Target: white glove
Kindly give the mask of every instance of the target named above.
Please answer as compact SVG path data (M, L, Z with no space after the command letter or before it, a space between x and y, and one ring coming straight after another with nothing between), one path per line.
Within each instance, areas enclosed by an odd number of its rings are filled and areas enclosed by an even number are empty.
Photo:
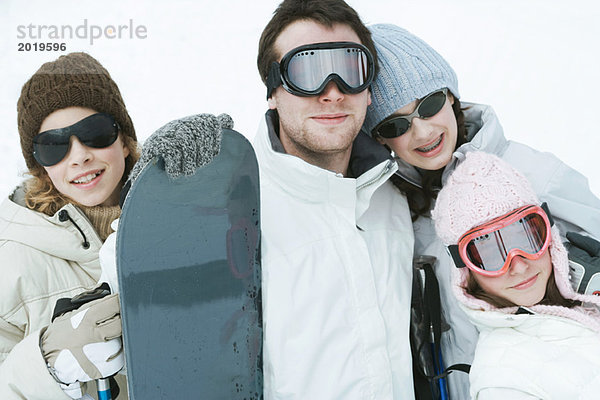
M111 293L118 293L119 289L116 260L116 243L119 220L118 218L111 223L111 228L115 231L109 235L102 246L99 252L99 260L101 267L101 274L99 282L106 282L110 285Z
M57 318L43 331L40 341L42 353L52 375L61 383L69 385L76 382L85 382L114 375L124 366L124 357L121 337L122 333L118 294L113 294L84 304L79 309L68 312Z
M84 395L84 384L83 384L79 382L74 382L76 383L68 384L70 385L60 383L60 386L63 391L71 398L76 400L87 399Z

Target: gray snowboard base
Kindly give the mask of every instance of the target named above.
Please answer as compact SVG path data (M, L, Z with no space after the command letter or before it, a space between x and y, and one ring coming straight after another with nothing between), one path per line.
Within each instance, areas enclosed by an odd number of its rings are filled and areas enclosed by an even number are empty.
M197 169L194 175L171 179L167 175L161 158L149 163L134 182L125 200L117 234L117 257L129 393L130 399L262 399L262 334L260 276L260 230L258 168L253 150L243 135L231 130L223 130L220 154L208 164Z

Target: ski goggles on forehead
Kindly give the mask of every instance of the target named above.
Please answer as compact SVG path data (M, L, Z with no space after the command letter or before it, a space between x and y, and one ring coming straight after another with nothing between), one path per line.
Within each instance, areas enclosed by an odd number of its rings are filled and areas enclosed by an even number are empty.
M539 259L549 246L551 238L552 217L545 202L541 207L536 205L525 206L470 230L460 238L457 245L449 245L448 249L457 268L466 267L479 274L492 277L503 275L508 269L513 258L519 256L532 260Z
M33 155L37 162L43 166L52 166L60 162L68 153L70 146L70 140L71 136L75 135L81 143L89 147L96 148L104 148L113 144L117 140L119 129L119 125L111 115L103 113L98 113L87 117L72 125L63 128L50 130L42 132L33 138Z
M329 42L305 45L295 48L283 56L280 63L274 62L271 66L267 80L267 100L273 92L281 84L285 90L294 95L307 97L320 95L330 81L334 81L342 92L350 94L360 93L369 87L374 77L374 63L372 54L365 46L352 42Z
M416 117L423 119L432 117L438 113L443 107L446 101L448 89L444 88L429 94L420 100L415 111L408 115L398 116L394 116L381 122L372 129L372 135L376 134L384 138L392 139L401 136L409 130L413 119Z

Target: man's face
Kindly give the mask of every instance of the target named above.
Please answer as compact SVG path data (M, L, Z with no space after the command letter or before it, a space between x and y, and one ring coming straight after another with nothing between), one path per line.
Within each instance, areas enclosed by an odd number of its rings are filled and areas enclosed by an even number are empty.
M287 153L297 156L314 165L344 173L347 166L352 144L363 123L367 107L371 101L369 90L354 95L342 93L334 82L329 82L321 96L301 97L289 93L281 86L276 89L269 101L269 108L278 110L280 122L280 139ZM331 29L308 19L291 23L279 36L275 43L275 47L281 57L291 50L299 46L312 43L345 41L361 43L357 35L348 25L336 24ZM340 162L347 164L339 171Z

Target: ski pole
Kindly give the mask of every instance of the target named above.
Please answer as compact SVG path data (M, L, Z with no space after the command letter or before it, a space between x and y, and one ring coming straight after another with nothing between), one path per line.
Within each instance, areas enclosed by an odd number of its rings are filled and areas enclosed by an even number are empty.
M108 378L101 378L96 380L97 386L98 400L112 400L112 397L110 389L110 383Z
M434 372L436 376L440 375L444 373L444 366L440 341L441 339L441 305L439 291L439 286L433 268L437 260L434 256L423 255L415 257L413 261L420 274L422 282L424 282L422 294L428 309L429 315L430 341L432 359L434 366ZM445 378L439 378L437 383L439 387L440 399L447 400L448 396Z
M434 368L434 373L436 377L444 373L445 371L442 355L441 347L436 350L436 346L434 338L433 323L430 326L430 339L431 353L433 358ZM436 380L439 387L440 400L447 400L448 396L445 378L440 378Z
M440 378L438 381L440 392L440 400L447 400L448 396L446 384L446 378ZM435 364L435 371L436 375L444 373L444 365L442 357L441 349L440 348L436 358L438 360ZM432 344L432 348L435 349L435 345Z

